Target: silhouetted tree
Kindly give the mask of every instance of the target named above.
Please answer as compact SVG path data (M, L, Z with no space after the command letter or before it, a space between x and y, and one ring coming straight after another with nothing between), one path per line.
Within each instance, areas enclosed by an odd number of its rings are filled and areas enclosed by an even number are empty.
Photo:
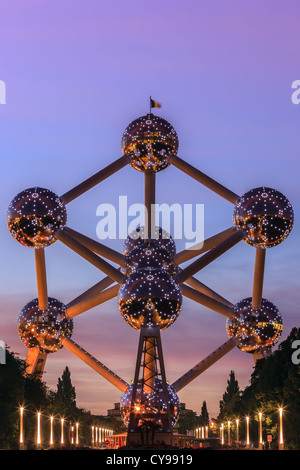
M72 384L71 379L71 374L69 368L66 366L61 377L62 378L58 378L57 389L57 397L68 409L76 407L76 393L75 388Z

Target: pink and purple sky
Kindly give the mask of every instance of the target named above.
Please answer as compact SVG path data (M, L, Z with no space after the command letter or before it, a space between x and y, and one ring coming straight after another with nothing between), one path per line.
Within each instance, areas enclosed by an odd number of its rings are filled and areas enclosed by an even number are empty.
M163 104L156 114L168 120L176 129L180 143L178 155L238 194L261 185L272 187L284 193L292 203L295 214L295 227L286 242L267 251L264 296L280 308L285 324L282 339L286 338L293 326L299 326L299 231L297 221L299 207L300 107L291 103L292 81L299 79L300 4L297 0L253 2L231 1L130 1L64 0L14 0L0 3L0 79L6 83L6 105L0 105L1 182L0 213L1 246L0 257L0 338L24 359L28 351L17 336L16 323L21 308L37 295L33 251L18 244L10 235L6 226L6 213L9 202L19 191L35 185L48 188L60 195L122 155L120 143L124 128L134 119L148 112L149 95ZM167 379L172 382L227 340L224 317L184 298L183 310L174 325L162 333ZM75 318L73 339L127 381L133 380L138 333L127 325L121 317L114 299ZM233 206L171 166L157 175L157 202L205 204L205 238L231 226ZM127 167L67 206L69 226L96 239L96 207L103 202L117 205L119 195L127 195L130 203L143 201L143 174ZM44 378L47 384L54 388L65 366L69 366L79 405L96 413L104 413L120 400L120 392L66 350L48 356ZM254 363L252 357L235 349L179 393L180 400L199 413L205 399L211 416L217 416L230 371L234 369L241 388L248 385ZM233 303L251 295L255 250L242 242L203 270L197 277ZM67 303L103 277L102 273L58 242L46 250L49 295ZM116 249L122 250L123 240L107 242Z

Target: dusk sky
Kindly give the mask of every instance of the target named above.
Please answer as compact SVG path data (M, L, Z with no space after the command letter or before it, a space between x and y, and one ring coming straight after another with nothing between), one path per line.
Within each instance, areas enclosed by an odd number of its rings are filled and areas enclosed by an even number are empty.
M281 191L293 205L295 222L292 232L283 244L267 250L263 297L276 304L284 319L283 340L287 337L292 327L299 326L299 295L300 261L298 216L300 207L299 177L300 139L300 106L292 103L292 82L299 80L300 4L297 0L236 1L154 0L150 2L132 1L63 0L0 0L0 79L6 84L6 104L0 104L0 247L0 339L25 360L28 351L17 335L17 318L23 306L37 296L33 250L23 246L13 239L6 226L7 207L14 196L22 190L34 186L48 188L59 196L121 156L121 137L129 122L149 111L149 95L163 105L154 112L174 125L179 138L179 156L239 195L253 188L264 185ZM139 334L125 323L114 299L75 317L72 339L128 382L133 379ZM171 383L227 340L224 317L185 298L181 314L174 324L161 333L167 377ZM157 203L204 204L205 239L231 226L234 206L172 166L157 174ZM111 203L117 208L119 195L128 196L128 204L143 203L144 175L128 166L67 205L68 226L96 239L97 210L98 204ZM70 368L72 381L76 388L78 406L103 414L119 400L122 393L64 348L47 357L44 379L49 387L54 388L66 365ZM234 370L241 389L248 385L254 364L252 356L235 349L179 393L180 400L199 414L204 399L211 417L216 417L230 371ZM255 250L243 241L204 269L196 277L233 303L252 295ZM57 241L46 249L48 295L67 303L105 276L101 272ZM121 252L124 240L108 240L106 244ZM177 241L178 252L182 249L182 241Z

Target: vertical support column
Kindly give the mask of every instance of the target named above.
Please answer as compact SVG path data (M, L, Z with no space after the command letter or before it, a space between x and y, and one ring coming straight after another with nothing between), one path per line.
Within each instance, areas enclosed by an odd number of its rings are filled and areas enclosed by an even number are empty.
M29 348L28 351L26 361L26 373L30 375L35 375L38 377L37 378L41 379L44 371L47 354L47 353L40 351L39 347Z
M151 239L151 233L155 226L155 212L154 208L155 202L155 198L156 176L154 171L145 172L145 229L144 238Z
M161 431L168 433L168 437L172 442L172 427L167 387L159 326L156 327L142 327L141 329L137 357L135 373L132 391L130 412L127 439L127 446L137 441L140 437L140 433L136 434L140 419L161 419L162 427ZM162 384L166 413L154 414L151 410L151 404L147 406L147 400L152 393L155 393L155 379L160 377ZM139 397L139 401L137 404L137 397Z
M47 278L46 277L45 253L45 252L43 247L39 247L34 249L35 256L36 272L37 281L38 301L40 310L46 310L48 306Z
M252 304L253 309L259 309L262 300L263 284L264 274L265 262L266 248L256 248L255 258L254 277L253 283Z

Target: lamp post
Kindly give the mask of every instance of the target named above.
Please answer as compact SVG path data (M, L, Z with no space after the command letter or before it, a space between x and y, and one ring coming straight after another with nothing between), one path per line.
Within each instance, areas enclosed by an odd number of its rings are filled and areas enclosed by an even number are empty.
M283 431L283 425L282 421L283 409L281 406L279 409L279 450L283 450L284 448Z
M76 440L75 442L77 446L79 443L79 424L77 421L76 426Z
M246 437L246 445L249 449L250 445L249 430L249 416L247 416L246 419L247 432Z
M53 435L53 421L54 419L52 415L50 418L50 446L53 446L54 442Z
M259 412L259 449L262 450L263 448L262 431L262 412Z
M224 445L224 425L222 422L220 430L221 432L221 444Z
M228 422L228 446L232 445L231 444L230 433L230 424L231 424L229 420Z
M236 419L236 442L238 446L239 443L239 419Z
M64 418L61 418L61 441L60 439L61 447L64 443Z
M92 447L93 449L95 444L94 431L95 429L93 425L91 431L92 429Z
M39 411L37 414L37 445L39 449L41 445L41 429L40 425L41 421L41 414Z
M20 407L20 431L19 446L20 450L24 450L24 408L22 407Z

